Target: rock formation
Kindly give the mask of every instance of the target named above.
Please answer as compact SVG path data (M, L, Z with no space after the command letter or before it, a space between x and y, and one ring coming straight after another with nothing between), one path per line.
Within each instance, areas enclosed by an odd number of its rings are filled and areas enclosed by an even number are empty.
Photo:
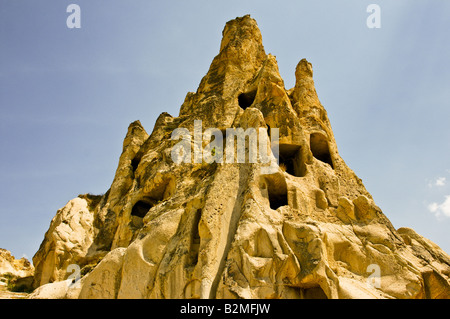
M31 290L34 273L34 266L24 257L17 259L11 255L11 252L5 249L0 248L0 299L10 299L23 298L27 295L20 292ZM11 292L12 290L16 292Z
M362 182L340 157L327 114L315 91L311 64L303 58L297 65L295 87L286 91L275 56L265 53L257 23L249 15L226 22L219 51L195 93L188 93L177 117L164 113L159 116L151 134L147 134L139 121L130 124L125 139L117 170L110 189L102 196L80 195L57 212L33 261L36 268L34 284L37 288L31 298L349 298L450 298L450 257L437 246L408 228L395 229L374 201ZM261 162L208 162L204 156L217 151L206 148L208 141L186 140L188 146L204 148L203 159L176 163L171 155L179 140L173 138L173 130L183 128L194 134L197 120L201 120L202 128L216 128L224 134L227 128L258 129L258 140L267 139L278 130L279 162L275 170L264 170L266 164ZM81 278L71 291L72 264L78 267Z
M11 252L5 249L0 248L0 277L9 274L16 277L26 277L34 275L34 268L32 264L24 257L17 259L11 255Z

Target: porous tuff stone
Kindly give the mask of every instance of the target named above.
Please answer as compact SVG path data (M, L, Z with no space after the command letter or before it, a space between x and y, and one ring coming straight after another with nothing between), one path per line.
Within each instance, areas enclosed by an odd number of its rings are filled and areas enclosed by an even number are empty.
M436 245L406 227L396 230L373 200L361 181L340 157L327 114L318 97L314 86L312 65L303 58L295 69L296 82L293 88L286 90L279 72L275 56L265 53L259 28L249 15L226 22L219 51L195 93L188 93L177 118L163 112L158 118L150 136L137 120L129 126L115 176L110 188L103 196L84 195L72 200L56 214L33 261L36 267L35 287L52 282L62 287L57 295L47 285L42 294L34 293L33 298L53 296L79 298L450 298L450 257ZM170 137L175 128L186 128L193 132L195 120L201 120L204 128L278 128L280 164L272 174L263 173L262 163L174 163L170 152L177 142ZM59 283L70 275L66 268L71 264L78 264L82 269L81 288L71 292ZM379 268L379 284L373 284L374 266Z
M28 295L23 292L31 289L34 273L34 266L24 257L17 259L8 250L0 248L0 299L23 299ZM15 290L13 292L9 290Z
M0 248L0 276L9 276L20 277L20 278L32 276L34 275L34 268L32 264L24 257L17 259L12 255L10 251L6 250L7 249Z

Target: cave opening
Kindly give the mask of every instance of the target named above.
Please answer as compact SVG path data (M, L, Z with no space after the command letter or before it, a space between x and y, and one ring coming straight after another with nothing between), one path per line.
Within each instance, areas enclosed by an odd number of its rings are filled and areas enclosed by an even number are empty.
M131 162L131 167L132 165L133 172L135 172L138 166L140 161L138 160L140 159L134 158Z
M315 158L323 162L329 164L334 170L334 167L330 152L329 147L328 141L326 136L320 133L312 133L310 136L310 148L312 153Z
M131 161L131 165L132 167L133 173L135 172L142 158L142 156L141 152L138 152L135 156Z
M241 93L238 97L238 102L240 107L244 110L252 105L255 99L256 95L256 89L255 91L251 91L246 93Z
M192 226L190 242L189 257L189 264L193 266L197 265L200 243L199 226L201 215L201 209L198 209L195 213Z
M288 205L288 202L287 193L274 193L269 192L269 196L270 208L274 210L282 206L284 206Z
M270 208L274 210L278 209L279 207L288 205L288 201L287 186L285 179L279 175L273 176L268 176L260 182L260 188L262 192L264 197L268 198L269 202Z
M300 293L301 299L328 299L328 297L320 286L315 286L317 287L305 288L300 288Z
M284 168L287 173L293 176L300 177L304 177L306 174L306 166L302 156L302 150L300 145L288 144L279 144L279 159L280 167Z
M131 213L132 216L141 217L139 218L144 218L145 216L152 207L152 204L149 203L145 201L139 200L133 207Z

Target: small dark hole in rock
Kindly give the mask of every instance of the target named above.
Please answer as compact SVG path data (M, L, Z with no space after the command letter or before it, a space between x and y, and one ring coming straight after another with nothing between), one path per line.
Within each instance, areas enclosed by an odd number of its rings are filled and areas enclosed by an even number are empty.
M271 209L275 210L280 207L288 205L288 202L287 193L275 194L269 192L269 197L270 205Z
M252 92L243 93L238 96L238 102L240 107L244 110L252 105L255 99L256 95L256 91L250 91Z
M306 169L304 161L302 157L302 153L301 146L297 145L285 144L280 144L279 149L279 157L280 165L283 164L286 169L286 172L291 175L298 177L304 177L306 174Z
M140 160L141 159L135 158L131 161L131 167L132 165L133 172L135 172L139 164Z
M320 133L314 133L310 135L310 145L311 151L314 157L319 160L323 162L329 164L334 170L334 167L329 148L328 142L326 136Z
M139 201L133 206L131 214L133 216L141 217L141 218L145 217L145 216L151 208L152 206L151 204L143 201Z

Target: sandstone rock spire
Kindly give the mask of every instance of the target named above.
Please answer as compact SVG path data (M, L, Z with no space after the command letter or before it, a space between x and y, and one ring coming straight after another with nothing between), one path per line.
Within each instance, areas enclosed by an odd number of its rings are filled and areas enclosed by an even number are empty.
M35 285L40 286L31 297L130 298L450 298L450 257L438 247L408 228L396 230L373 200L361 181L340 157L327 113L319 100L314 86L312 65L303 58L296 67L296 87L287 90L279 73L275 56L265 53L257 24L249 15L226 23L219 52L195 93L188 93L177 117L162 113L149 136L138 122L130 124L113 183L103 196L83 195L67 204L54 218L39 250L33 260L36 266ZM178 141L171 138L175 129L183 128L195 132L195 120L201 120L204 128L263 128L259 136L268 137L274 128L279 129L279 162L274 172L264 172L262 163L240 163L174 162L171 154ZM77 290L57 289L68 276L67 268L71 264L78 264L83 275ZM77 234L68 233L68 224ZM196 143L188 139L188 146Z
M181 107L180 112L180 116L186 115L193 116L204 121L208 126L215 127L230 127L236 115L239 111L238 99L238 95L247 91L248 84L257 74L267 57L262 42L261 34L256 22L248 15L228 22L223 31L223 38L221 42L219 54L214 58L208 71L201 81L196 93L188 93L185 101Z

